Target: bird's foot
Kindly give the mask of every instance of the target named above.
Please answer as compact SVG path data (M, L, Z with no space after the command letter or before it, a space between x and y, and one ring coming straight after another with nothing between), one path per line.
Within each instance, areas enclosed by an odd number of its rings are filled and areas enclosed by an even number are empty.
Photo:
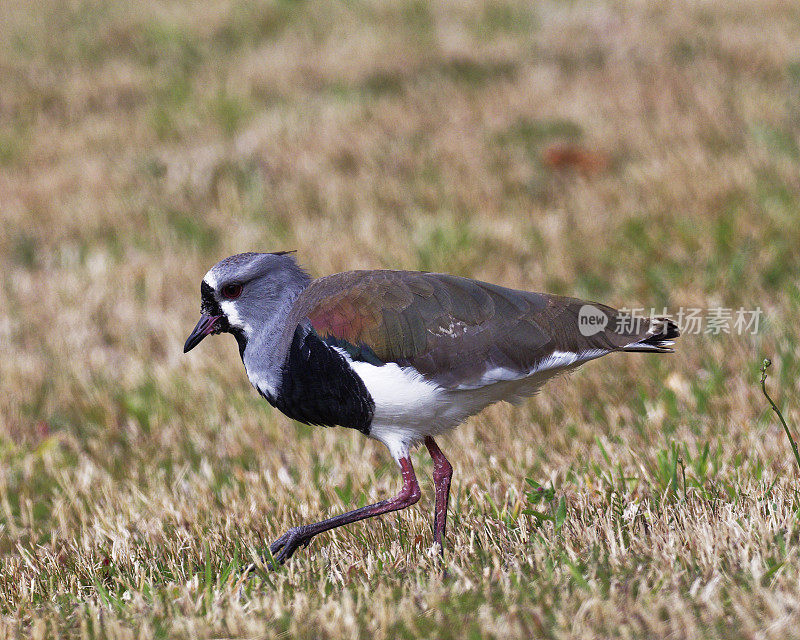
M308 532L304 527L293 527L274 542L270 547L270 553L274 561L279 564L283 564L287 560L292 557L295 551L301 547L308 547L314 536Z

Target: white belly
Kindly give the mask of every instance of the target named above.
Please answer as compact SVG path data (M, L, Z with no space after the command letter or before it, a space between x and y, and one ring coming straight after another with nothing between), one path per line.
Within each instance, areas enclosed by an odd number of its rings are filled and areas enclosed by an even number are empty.
M407 456L410 450L427 436L435 436L451 429L489 405L502 400L513 402L534 394L548 380L606 352L606 350L582 354L558 354L524 375L504 370L490 370L479 383L462 388L448 389L429 381L411 367L401 367L392 362L379 367L360 361L349 361L350 366L363 381L375 404L375 409L369 436L384 443L396 459Z

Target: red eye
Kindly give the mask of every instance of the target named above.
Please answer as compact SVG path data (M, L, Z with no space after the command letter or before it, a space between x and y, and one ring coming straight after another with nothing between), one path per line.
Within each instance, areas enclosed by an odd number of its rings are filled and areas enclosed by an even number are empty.
M240 284L233 283L222 286L221 293L223 297L230 300L238 298L242 292L242 285Z

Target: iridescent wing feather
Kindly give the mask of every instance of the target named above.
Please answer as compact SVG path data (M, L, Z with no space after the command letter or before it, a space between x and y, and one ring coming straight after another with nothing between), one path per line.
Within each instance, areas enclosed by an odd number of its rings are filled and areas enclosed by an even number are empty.
M294 305L292 326L307 320L315 332L327 343L347 351L351 358L376 364L391 363L413 367L428 379L449 388L479 385L488 371L499 370L523 377L555 352L580 353L596 350L633 350L633 343L653 336L648 331L622 332L609 328L586 337L578 329L578 315L585 302L570 298L515 290L451 275L400 271L352 271L314 280ZM613 319L618 312L604 305L592 305ZM654 342L641 344L642 350L667 350Z

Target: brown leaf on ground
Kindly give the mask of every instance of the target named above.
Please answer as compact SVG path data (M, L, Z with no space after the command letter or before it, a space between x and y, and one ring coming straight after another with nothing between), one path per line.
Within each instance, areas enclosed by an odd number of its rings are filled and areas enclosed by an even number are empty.
M546 166L555 171L576 170L587 176L594 176L604 172L609 168L611 161L609 154L601 151L590 150L577 145L560 143L549 146L543 151L543 161Z

